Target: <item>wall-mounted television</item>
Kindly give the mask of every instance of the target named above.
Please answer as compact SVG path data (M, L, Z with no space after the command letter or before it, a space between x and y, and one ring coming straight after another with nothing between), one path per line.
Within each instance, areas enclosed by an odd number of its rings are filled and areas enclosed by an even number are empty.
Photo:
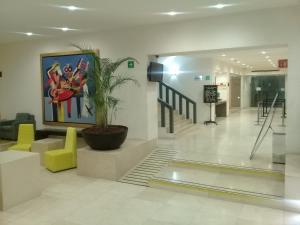
M163 64L158 63L154 62L150 62L149 66L148 67L148 72L147 77L148 75L148 80L152 82L161 82L163 79L163 73L164 69Z

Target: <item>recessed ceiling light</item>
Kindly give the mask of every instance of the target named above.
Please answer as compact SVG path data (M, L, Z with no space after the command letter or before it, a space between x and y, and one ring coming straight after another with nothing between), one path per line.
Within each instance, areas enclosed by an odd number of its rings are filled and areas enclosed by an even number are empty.
M50 29L54 29L64 31L64 32L71 31L76 31L79 29L75 29L67 27L49 27Z
M65 32L65 31L69 31L70 29L71 28L63 27L60 29Z
M236 63L240 64L242 62L238 61Z
M71 6L67 6L67 9L71 11L79 10L80 8L72 5Z
M171 16L174 16L179 15L184 13L181 12L172 11L164 13L163 14Z
M271 57L269 56L265 56L266 59L269 59Z
M20 34L28 36L41 36L41 34L39 34L31 32L14 32L12 33Z
M222 54L222 57L226 57L226 54Z
M235 58L230 58L231 61L235 61Z
M272 60L270 59L267 60L270 62L272 62Z
M207 8L210 8L223 9L223 8L228 7L233 5L229 4L215 4L217 5L212 5Z
M174 16L178 14L177 12L172 11L167 13L169 16Z
M266 51L262 51L261 54L265 55L267 52Z
M246 66L246 64L242 64L242 66Z
M86 9L82 8L72 5L68 6L64 6L58 5L55 7L57 7L69 10L69 11L84 10Z

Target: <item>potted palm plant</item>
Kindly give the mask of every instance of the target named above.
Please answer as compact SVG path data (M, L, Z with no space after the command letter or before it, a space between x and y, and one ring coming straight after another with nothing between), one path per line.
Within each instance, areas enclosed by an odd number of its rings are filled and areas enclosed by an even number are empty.
M86 128L82 130L83 137L88 145L95 150L110 150L119 148L127 137L128 127L120 125L115 125L109 124L112 122L112 118L116 113L117 107L120 100L112 95L116 88L120 87L128 82L132 82L138 84L136 80L128 76L123 76L117 73L118 68L129 60L132 60L138 63L136 59L129 57L122 58L115 61L107 58L100 58L96 53L92 53L93 63L93 68L90 70L95 87L93 92L87 94L94 104L96 116L96 125ZM91 51L82 49L77 46L82 52L88 51L90 54Z

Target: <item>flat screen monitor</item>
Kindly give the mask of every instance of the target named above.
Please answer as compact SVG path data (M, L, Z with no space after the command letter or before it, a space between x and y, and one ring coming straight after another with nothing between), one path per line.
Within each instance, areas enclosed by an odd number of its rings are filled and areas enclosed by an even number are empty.
M154 82L161 82L163 79L163 73L164 69L163 64L158 63L154 62L150 62L150 64L148 68L148 80Z

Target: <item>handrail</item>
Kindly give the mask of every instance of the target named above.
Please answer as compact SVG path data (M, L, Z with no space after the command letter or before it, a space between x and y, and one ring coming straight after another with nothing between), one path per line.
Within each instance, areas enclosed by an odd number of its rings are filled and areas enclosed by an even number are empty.
M163 82L160 82L160 84L161 84L174 92L179 95L186 99L193 104L195 104L197 103L185 95L178 91L172 87Z
M168 105L169 103L175 111L177 108L176 99L176 95L178 95L179 101L179 106L178 110L180 115L184 114L183 113L183 104L182 102L184 98L186 105L185 109L186 108L185 112L186 119L189 119L190 117L190 105L188 104L192 104L193 108L193 123L197 123L197 111L196 102L191 99L163 82L160 82L159 85L159 98L164 101L163 91L163 87L165 87L165 101ZM171 91L172 97L172 103L170 104L170 95L169 91Z
M266 117L262 126L259 133L257 138L252 149L250 157L250 160L252 160L257 150L263 141L269 130L272 129L272 123L275 115L275 111L276 109L274 106L278 97L278 93L277 93L268 112L267 117ZM270 117L270 115L272 111L272 115Z
M168 108L169 112L169 123L170 133L174 133L174 112L173 107L169 104L167 103L163 100L159 98L157 99L161 106L161 127L165 127L166 126L165 119L165 107Z

